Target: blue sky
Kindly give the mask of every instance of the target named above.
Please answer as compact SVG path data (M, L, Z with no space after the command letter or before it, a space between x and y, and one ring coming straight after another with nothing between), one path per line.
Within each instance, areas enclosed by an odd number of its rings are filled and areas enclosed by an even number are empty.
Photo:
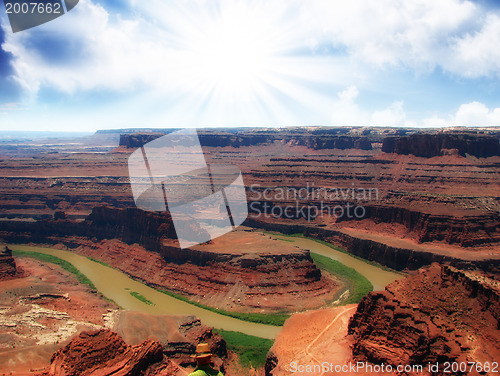
M4 8L0 5L0 130L92 131L104 128L332 125L367 125L429 127L462 125L473 126L500 125L500 7L496 1L430 0L359 0L351 2L331 0L188 0L112 1L80 0L79 5L66 15L36 28L12 34Z

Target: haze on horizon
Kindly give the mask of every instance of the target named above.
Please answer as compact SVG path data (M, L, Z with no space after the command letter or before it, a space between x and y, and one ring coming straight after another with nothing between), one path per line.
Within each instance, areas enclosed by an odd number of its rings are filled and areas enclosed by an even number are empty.
M100 129L125 128L210 127L266 127L319 125L429 127L462 126L500 126L500 14L500 3L486 0L414 0L402 2L394 0L344 2L327 0L267 0L189 0L184 2L153 0L147 2L82 0L72 12L42 26L14 34L10 30L4 7L0 7L0 130L59 131L91 132Z

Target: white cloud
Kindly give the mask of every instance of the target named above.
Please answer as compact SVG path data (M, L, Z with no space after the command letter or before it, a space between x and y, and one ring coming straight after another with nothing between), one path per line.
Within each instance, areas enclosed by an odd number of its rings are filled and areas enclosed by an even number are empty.
M464 104L462 104L455 113L445 117L434 115L432 117L421 120L418 124L425 127L437 127L460 126L500 126L500 108L489 108L484 104L476 101Z
M383 110L374 112L371 117L371 125L380 126L402 126L407 125L406 118L406 114L403 107L404 104L403 101L396 101L387 108Z
M406 113L403 101L396 101L385 108L371 113L363 109L356 101L360 93L356 86L350 86L337 94L337 100L333 103L332 110L332 125L351 125L409 127L436 127L459 126L500 126L500 107L491 109L484 104L479 102L472 102L461 105L455 113L444 117L436 114L427 118L409 118Z
M403 68L409 67L420 74L430 72L438 67L462 77L476 77L492 75L500 76L500 51L496 46L500 45L500 14L479 6L471 1L457 0L418 0L410 1L388 0L362 0L342 3L328 0L310 0L303 8L305 22L318 26L315 31L317 39L329 42L338 47L345 48L356 61L382 68L395 66Z
M495 108L490 110L485 104L478 102L472 102L470 103L461 105L456 114L454 120L454 124L460 126L483 126L500 125L500 108Z
M110 93L113 116L122 115L125 121L134 114L141 121L154 109L174 123L195 120L200 111L209 113L198 122L235 125L233 117L252 124L267 124L271 120L277 123L324 122L331 115L332 124L408 125L441 126L450 124L500 124L499 109L489 109L480 103L465 104L453 115L440 114L422 119L410 119L405 110L405 103L415 112L407 96L404 104L395 87L394 101L379 109L367 111L359 103L360 91L375 93L388 90L379 87L378 72L395 68L426 74L438 67L455 75L468 78L500 76L500 14L467 0L378 0L360 0L349 2L326 0L276 0L249 2L233 0L197 0L181 2L154 0L146 2L130 1L134 14L111 14L94 0L82 0L68 15L26 32L13 34L7 31L3 49L13 54L14 79L35 98L41 88L55 89L65 94L103 90L129 95L122 102ZM221 54L200 53L195 50L207 40L213 40L213 23L222 37L227 37L226 27L239 27L239 33L229 34L233 50L240 50L245 62L256 57L237 43L240 39L259 46L261 55L253 66L237 70L219 63ZM30 36L60 36L77 43L80 56L63 65L46 59L29 43ZM214 85L214 76L224 77L229 91L248 86L253 89L236 96L221 96L221 86ZM331 87L347 87L340 92L332 103ZM210 65L205 62L207 56L215 57ZM228 55L228 61L242 59ZM242 70L250 72L242 78Z
M456 40L453 50L452 58L443 64L445 68L454 73L461 76L474 78L476 77L494 75L500 76L500 49L496 47L500 45L500 16L493 14L487 15L482 28L472 33L468 33L462 38Z
M351 125L394 126L403 126L408 125L403 101L397 101L390 104L387 108L375 111L371 113L360 108L356 101L359 95L359 91L357 87L352 85L337 94L338 99L333 103L332 110L332 125Z
M357 87L352 85L337 94L338 99L333 103L332 110L332 125L353 125L365 123L368 115L361 110L355 101L359 94Z
M44 85L65 92L94 89L127 90L143 85L172 91L197 85L196 76L202 66L199 57L186 44L204 32L204 27L226 13L252 11L248 16L260 20L251 31L267 35L258 43L272 41L269 45L278 54L304 49L318 49L326 43L345 51L352 60L351 71L362 65L411 67L419 72L429 72L437 66L458 75L473 77L495 74L500 75L500 38L500 16L481 8L470 1L458 0L421 0L407 1L391 0L342 2L327 0L311 0L304 3L297 0L274 0L242 9L237 1L220 0L221 15L213 14L213 2L202 1L179 3L151 2L131 2L138 10L131 21L119 15L112 16L100 5L91 0L81 0L78 6L68 15L29 31L14 34L8 33L3 48L14 55L15 78L25 88L35 93ZM84 57L70 66L55 65L44 60L26 42L32 33L62 33L80 44ZM313 79L320 81L325 71L318 71ZM305 64L302 69L311 72L316 71Z
M70 93L80 90L100 89L123 90L145 82L153 83L161 81L164 71L161 63L168 59L168 50L148 42L143 35L147 31L139 21L119 20L113 22L105 9L89 0L82 0L72 12L65 16L42 26L44 31L34 29L26 32L14 34L6 33L7 39L2 48L15 56L13 64L16 79L28 92L35 93L43 86L54 88L63 92ZM64 30L64 39L69 43L78 43L79 51L83 56L80 61L76 58L63 65L45 59L35 50L31 48L27 42L33 33L41 33L41 35L59 35Z
M429 127L438 128L450 126L450 120L447 120L440 117L436 115L434 115L429 118L426 118L422 120L421 125L425 127Z

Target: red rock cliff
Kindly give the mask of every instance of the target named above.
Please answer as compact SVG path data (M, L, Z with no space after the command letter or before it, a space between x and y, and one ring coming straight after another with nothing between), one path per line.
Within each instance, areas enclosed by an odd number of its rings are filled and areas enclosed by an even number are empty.
M163 359L162 347L157 341L148 340L137 346L128 346L117 334L107 330L97 330L99 331L82 332L67 345L53 355L50 368L46 376L63 376L110 375L131 376L136 375Z
M500 283L478 271L464 271L448 266L433 265L422 269L415 275L387 286L385 291L370 293L361 301L355 314L349 324L349 334L354 338L353 355L359 360L396 365L401 364L425 364L429 362L489 362L498 360L500 355Z

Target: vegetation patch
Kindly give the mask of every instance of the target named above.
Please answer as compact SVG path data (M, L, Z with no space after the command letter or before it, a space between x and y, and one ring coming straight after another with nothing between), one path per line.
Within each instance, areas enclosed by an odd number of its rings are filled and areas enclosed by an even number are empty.
M105 262L91 257L86 257L90 260L97 263L110 268L114 268L112 266Z
M268 325L279 326L283 326L284 322L290 317L290 314L284 313L267 314L255 313L247 313L233 312L215 308L195 301L193 301L184 296L165 290L159 290L158 291L175 298L201 308L223 315L246 321L258 323Z
M370 265L372 265L385 271L396 273L402 275L407 275L400 271L390 268L379 263L374 261L368 260L356 255L349 252L345 249L330 243L326 241L306 236L302 233L287 234L283 234L278 232L274 232L265 231L263 232L279 237L279 240L286 241L291 241L285 238L302 238L314 241L321 244L340 252L344 253L354 258L364 262Z
M332 259L328 257L311 252L311 256L315 264L320 268L344 280L348 283L350 292L348 298L343 304L359 303L363 297L373 290L373 286L368 279L354 269L347 266L338 261Z
M222 336L226 342L227 346L227 349L238 354L241 365L247 368L252 367L256 369L263 367L265 365L267 354L273 344L273 340L248 335L238 332L228 331L221 329L214 329L214 331Z
M39 260L39 261L52 263L58 265L67 271L75 275L78 281L79 282L87 285L94 290L98 291L97 290L94 284L82 273L74 266L70 263L55 256L49 255L42 253L33 251L27 251L13 250L13 255L17 257L27 257Z
M405 275L405 274L401 272L383 265L377 262L373 261L367 260L359 256L355 255L340 247L323 240L312 238L301 236L303 237L314 241L318 243L322 244L340 252L344 253L352 257L383 270L403 275Z
M148 305L156 305L151 301L149 300L141 294L137 292L133 291L130 291L129 294L142 302Z

